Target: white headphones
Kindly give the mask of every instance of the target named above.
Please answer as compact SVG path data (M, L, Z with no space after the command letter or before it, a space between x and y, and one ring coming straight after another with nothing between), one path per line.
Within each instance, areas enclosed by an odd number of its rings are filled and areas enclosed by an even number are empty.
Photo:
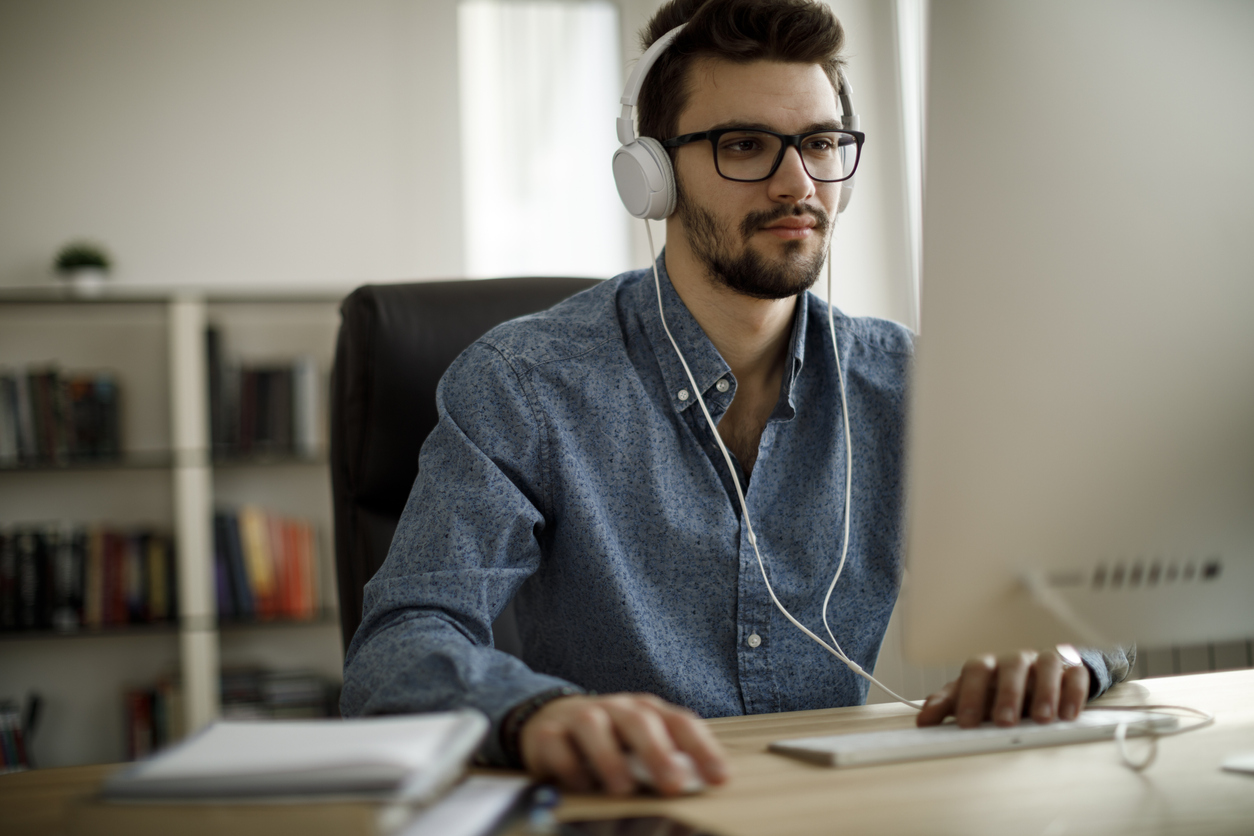
M624 108L615 123L621 147L613 154L612 166L617 190L628 212L638 219L663 220L675 211L677 195L674 172L668 153L656 138L635 136L633 110L648 72L685 26L681 24L657 39L641 57L629 77L620 101ZM839 99L842 110L842 128L849 130L859 130L859 120L851 105L849 84L842 71L838 69ZM842 181L841 196L837 211L843 213L851 198L855 177Z

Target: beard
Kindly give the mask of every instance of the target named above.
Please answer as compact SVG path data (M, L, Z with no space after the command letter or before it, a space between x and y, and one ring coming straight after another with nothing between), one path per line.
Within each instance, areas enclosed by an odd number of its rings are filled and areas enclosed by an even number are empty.
M830 215L818 206L780 205L771 210L757 211L747 214L738 227L741 247L737 253L732 232L722 227L711 212L687 199L681 187L678 192L676 214L683 224L693 251L715 281L734 291L754 298L772 300L784 299L805 292L813 286L821 273L826 247L821 247L811 255L804 254L805 242L800 240L787 241L784 246L784 260L780 262L769 261L748 245L751 237L764 226L788 215L812 215L815 220L814 231L825 239L830 225Z

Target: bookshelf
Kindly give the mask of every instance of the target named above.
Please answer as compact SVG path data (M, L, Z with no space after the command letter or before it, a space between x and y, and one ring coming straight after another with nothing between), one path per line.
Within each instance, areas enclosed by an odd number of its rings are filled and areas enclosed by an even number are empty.
M42 766L117 760L125 756L123 691L174 673L181 679L187 731L198 729L219 715L219 672L225 667L249 665L313 670L338 679L341 657L332 551L330 480L326 450L327 392L343 288L283 290L111 287L100 298L79 298L58 287L0 288L0 370L54 363L64 370L109 370L115 374L121 394L120 437L122 453L116 460L0 466L0 526L62 520L148 527L170 533L175 546L178 622L130 625L60 634L52 631L0 632L0 697L20 698L33 689L44 697L44 717L33 744ZM315 531L318 598L315 618L301 621L229 622L218 619L215 597L213 511L256 503L277 514L311 520ZM295 454L267 451L215 461L211 451L205 329L211 322L239 360L264 363L308 355L316 364L320 410L316 448Z

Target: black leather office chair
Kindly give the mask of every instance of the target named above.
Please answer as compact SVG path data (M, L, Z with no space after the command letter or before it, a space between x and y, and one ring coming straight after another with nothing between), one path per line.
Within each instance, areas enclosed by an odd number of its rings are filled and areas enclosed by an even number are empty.
M330 447L339 607L345 649L361 621L363 588L383 562L418 469L418 453L425 438L436 425L435 389L445 370L466 347L497 324L519 316L543 310L597 282L590 278L518 278L507 279L362 286L341 303L341 323L332 378ZM519 646L511 608L493 625L496 646L517 654Z

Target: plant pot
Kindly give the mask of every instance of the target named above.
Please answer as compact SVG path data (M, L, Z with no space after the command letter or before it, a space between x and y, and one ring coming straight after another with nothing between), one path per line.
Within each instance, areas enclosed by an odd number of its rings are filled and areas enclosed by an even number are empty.
M103 269L92 267L83 267L67 271L59 274L74 295L86 297L97 297L103 294L105 284L108 274Z

